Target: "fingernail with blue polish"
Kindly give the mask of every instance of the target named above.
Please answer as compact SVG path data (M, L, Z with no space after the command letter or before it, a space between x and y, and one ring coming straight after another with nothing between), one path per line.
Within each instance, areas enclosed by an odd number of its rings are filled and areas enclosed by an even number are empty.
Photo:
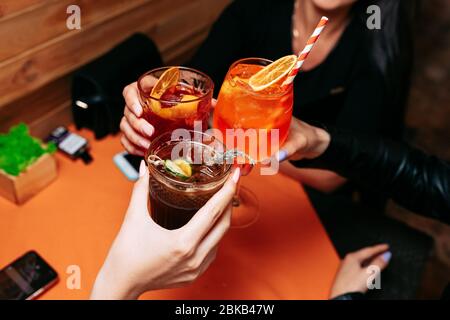
M389 251L385 252L382 256L382 258L385 262L389 262L392 256L392 253Z
M287 157L287 152L284 150L280 150L278 153L278 160L279 162L284 161Z

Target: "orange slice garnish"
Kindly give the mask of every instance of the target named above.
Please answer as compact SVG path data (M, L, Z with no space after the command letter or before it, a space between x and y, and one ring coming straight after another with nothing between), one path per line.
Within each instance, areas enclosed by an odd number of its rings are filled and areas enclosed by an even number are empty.
M160 99L167 89L177 85L179 83L180 75L179 69L176 67L171 67L163 73L160 77L158 81L153 88L151 92L151 98L155 98L150 100L150 108L154 113L162 118L172 120L177 119L186 118L191 116L197 112L198 101L190 101L198 98L192 95L187 95L183 96L181 102L170 107L164 108L161 107L161 103L154 99Z
M197 96L189 95L184 95L179 103L171 107L165 108L160 108L156 114L162 118L167 119L179 119L188 118L196 114L198 106L199 101ZM160 104L156 101L152 101L152 103L155 103Z
M155 99L150 100L149 106L152 112L164 118L164 117L160 115L161 111L163 110L159 101L154 100L162 98L161 97L167 89L178 84L180 75L179 69L176 67L171 67L164 72L160 77L154 87L153 86L150 96ZM171 118L166 118L169 119Z
M176 67L172 67L168 69L162 74L153 88L151 92L151 97L158 99L162 96L167 89L178 84L180 76L180 73L178 68Z
M262 69L249 78L249 84L251 88L255 91L261 91L277 83L282 79L288 75L292 68L296 65L297 61L297 55L288 55L277 60Z
M196 114L198 106L198 97L193 95L184 95L179 103L173 102L172 106L166 108L162 108L161 103L154 99L160 99L167 89L177 85L180 79L180 73L178 67L171 67L163 73L151 91L151 97L152 97L150 105L151 110L157 115L162 118L170 120L181 119L190 117Z

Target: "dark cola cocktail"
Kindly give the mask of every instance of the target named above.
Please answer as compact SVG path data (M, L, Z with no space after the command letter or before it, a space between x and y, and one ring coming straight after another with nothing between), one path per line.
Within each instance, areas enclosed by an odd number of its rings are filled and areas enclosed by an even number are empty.
M153 220L166 229L177 229L188 223L193 216L223 185L230 173L231 165L220 157L224 151L224 146L221 141L205 133L183 130L186 134L182 137L173 138L172 133L165 133L152 141L146 157L150 175L149 208Z

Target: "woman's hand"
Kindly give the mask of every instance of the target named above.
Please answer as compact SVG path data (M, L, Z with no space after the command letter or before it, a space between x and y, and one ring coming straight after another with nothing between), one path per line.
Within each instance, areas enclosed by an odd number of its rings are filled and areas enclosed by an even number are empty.
M287 140L275 156L279 162L289 158L290 160L311 159L315 158L322 154L327 149L330 142L330 135L325 130L310 125L293 117L292 119Z
M140 156L144 156L145 152L149 147L151 138L155 131L154 126L143 118L143 108L140 102L137 82L134 82L124 88L123 94L126 104L124 110L124 116L123 116L120 124L120 128L123 134L121 138L121 143L128 153ZM212 108L214 108L216 104L216 99L212 99ZM154 81L157 81L155 77Z
M380 271L386 269L391 257L391 253L387 244L382 244L365 248L347 255L342 262L336 275L335 280L330 293L330 297L331 299L346 293L357 292L365 293L368 289L367 282L369 276L377 276L371 273L367 273L367 269L370 265L374 265L378 267Z
M328 147L331 139L329 133L323 129L312 126L293 117L291 123L287 140L277 153L272 157L272 161L283 161L287 159L291 160L312 159L321 155ZM325 193L329 193L334 191L345 183L346 179L331 171L318 169L295 168L291 163L284 163L279 166L281 172L295 179L308 186Z
M200 276L208 267L215 258L218 244L230 226L231 212L231 207L230 203L235 192L240 173L239 168L235 169L226 183L196 214L184 227L176 230L168 230L161 227L152 220L147 209L149 176L146 166L141 162L140 177L135 185L129 206L122 226L96 279L91 296L92 299L137 299L139 295L148 290L177 287L189 284Z
M133 83L125 87L123 91L123 96L126 103L124 110L124 115L120 124L120 128L123 134L120 141L128 153L136 155L143 156L150 145L150 139L154 132L154 127L144 119L142 118L143 112L143 108L140 102L137 82L133 82Z

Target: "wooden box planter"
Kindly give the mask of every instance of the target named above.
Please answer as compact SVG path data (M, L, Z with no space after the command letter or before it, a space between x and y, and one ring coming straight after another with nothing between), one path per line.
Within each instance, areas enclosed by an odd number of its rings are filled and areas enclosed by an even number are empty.
M0 196L2 196L17 204L22 204L48 185L50 183L57 177L57 170L56 159L51 155L46 153L24 171L18 176L11 176L0 169Z

